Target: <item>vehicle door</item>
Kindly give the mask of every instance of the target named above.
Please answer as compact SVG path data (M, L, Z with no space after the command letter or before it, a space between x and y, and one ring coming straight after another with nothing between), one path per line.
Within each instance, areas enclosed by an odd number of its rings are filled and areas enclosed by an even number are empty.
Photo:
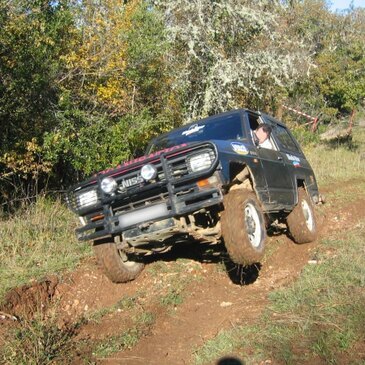
M299 144L297 142L285 125L277 124L273 132L283 156L284 161L288 167L288 174L291 178L293 182L294 188L293 192L294 196L294 205L296 202L296 192L298 181L302 181L307 187L313 184L314 178L313 172L309 164L300 148Z
M280 146L274 132L269 139L272 145L272 149L264 148L256 146L258 157L259 157L269 192L270 202L270 209L275 210L281 210L290 207L294 203L293 187L293 183L290 177L288 167L289 167L280 149ZM258 120L258 123L266 123L270 125L274 131L276 128L276 122L272 119L268 119L265 115L261 115Z

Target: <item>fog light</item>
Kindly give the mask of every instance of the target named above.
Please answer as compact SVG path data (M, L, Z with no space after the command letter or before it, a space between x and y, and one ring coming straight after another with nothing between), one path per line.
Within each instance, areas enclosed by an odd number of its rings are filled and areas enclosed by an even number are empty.
M155 179L157 175L157 171L156 167L150 164L146 164L148 165L144 165L141 169L141 174L142 178L146 181L149 181Z
M100 186L103 191L108 194L112 194L117 188L117 182L111 177L106 177L101 181L101 185Z

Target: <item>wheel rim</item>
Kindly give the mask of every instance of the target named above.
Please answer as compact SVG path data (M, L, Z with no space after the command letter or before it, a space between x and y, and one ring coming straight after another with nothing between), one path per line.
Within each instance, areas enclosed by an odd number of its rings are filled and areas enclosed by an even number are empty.
M119 249L119 254L120 256L124 266L130 268L132 268L137 265L137 263L129 260L127 255L124 251L120 250Z
M306 225L309 230L312 231L314 230L314 220L313 213L311 208L306 200L302 200L301 205L303 213L305 220Z
M253 247L258 248L259 247L262 240L261 223L257 210L253 204L249 203L247 203L244 209L245 213L245 226L247 234L251 244Z

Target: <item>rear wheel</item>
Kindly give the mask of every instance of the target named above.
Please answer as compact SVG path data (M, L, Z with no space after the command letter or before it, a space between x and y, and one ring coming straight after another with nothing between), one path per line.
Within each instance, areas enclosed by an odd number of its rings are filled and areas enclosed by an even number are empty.
M315 215L313 206L311 201L304 188L298 188L298 203L293 210L287 217L287 225L290 233L294 241L299 244L306 243L314 241L317 237L317 228Z
M105 274L112 282L116 283L120 283L127 282L133 280L140 274L144 267L144 264L128 260L126 253L118 249L117 250L117 245L113 242L108 242L104 243L94 242L93 248L99 264L103 270Z
M260 205L254 193L250 191L241 189L243 190L234 190L228 193L224 198L224 208L221 219L222 234L229 256L234 263L242 265L248 265L259 262L263 258L265 245L266 233L264 218Z

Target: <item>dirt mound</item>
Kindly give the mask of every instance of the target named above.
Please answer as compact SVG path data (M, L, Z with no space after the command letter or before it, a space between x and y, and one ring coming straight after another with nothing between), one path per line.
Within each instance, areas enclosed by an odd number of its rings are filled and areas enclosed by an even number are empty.
M45 278L42 280L29 285L20 286L9 291L5 297L4 302L0 307L0 311L1 311L18 318L28 318L32 317L34 313L39 312L46 309L53 297L58 283L58 278L54 276L50 276Z

